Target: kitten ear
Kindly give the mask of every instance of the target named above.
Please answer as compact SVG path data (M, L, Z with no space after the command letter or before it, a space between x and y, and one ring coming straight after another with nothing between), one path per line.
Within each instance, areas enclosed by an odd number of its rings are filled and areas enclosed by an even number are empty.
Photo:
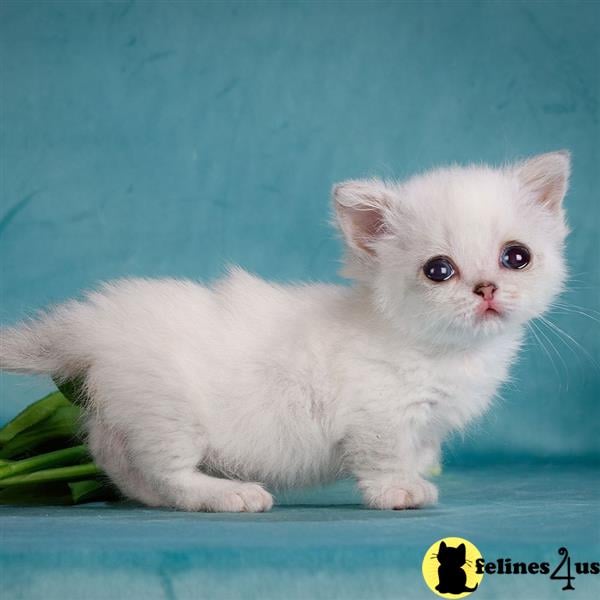
M443 541L441 541L439 549L441 551L446 550L447 547L445 542Z
M380 236L386 232L386 223L385 214L390 205L390 193L385 183L379 180L351 180L335 185L333 189L333 196L337 220L348 245L359 254L374 255L373 243Z
M516 166L516 172L522 186L532 194L538 202L554 212L560 212L562 201L567 191L570 172L570 153L565 150L538 155Z

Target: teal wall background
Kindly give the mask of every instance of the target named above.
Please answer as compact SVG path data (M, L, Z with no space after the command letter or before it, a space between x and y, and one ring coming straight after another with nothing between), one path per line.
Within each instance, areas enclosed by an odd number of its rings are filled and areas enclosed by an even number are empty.
M561 341L548 329L545 351L533 339L515 367L515 380L487 418L450 447L449 459L458 462L550 457L589 461L600 457L599 415L600 372L594 361L600 361L600 265L598 189L600 128L598 124L600 4L596 2L85 2L4 2L0 6L1 123L0 264L0 321L6 324L50 303L61 301L104 279L130 275L214 278L227 262L238 263L263 276L279 279L335 280L341 246L328 225L329 191L334 181L367 175L402 176L446 162L501 161L566 147L573 151L574 175L567 206L573 231L568 252L574 280L564 300L592 314L593 319L576 312L555 312L550 318L572 338ZM0 421L52 387L47 380L1 375Z

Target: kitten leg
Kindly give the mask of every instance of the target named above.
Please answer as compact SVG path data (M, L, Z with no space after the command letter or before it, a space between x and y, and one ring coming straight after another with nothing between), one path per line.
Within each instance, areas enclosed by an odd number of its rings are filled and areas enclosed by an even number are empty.
M104 472L108 474L111 480L126 497L135 499L149 506L161 506L164 502L160 495L145 481L140 472L136 470L127 455L127 449L124 436L121 432L106 426L98 419L89 419L87 425L87 443L96 463Z
M186 444L180 436L171 444L164 442L170 438L161 436L161 443L153 443L148 432L141 433L131 429L125 433L118 433L105 425L98 419L91 419L88 424L90 449L97 463L126 496L150 506L172 507L190 511L233 512L262 512L270 509L273 504L272 496L258 484L217 478L204 474L197 469L197 444Z
M416 508L436 503L438 498L437 487L423 477L438 457L439 444L435 436L428 429L430 407L426 405L410 406L401 414L396 422L376 422L369 428L364 427L358 431L357 435L349 438L346 445L347 462L350 470L357 478L359 488L367 505L379 509L397 509Z

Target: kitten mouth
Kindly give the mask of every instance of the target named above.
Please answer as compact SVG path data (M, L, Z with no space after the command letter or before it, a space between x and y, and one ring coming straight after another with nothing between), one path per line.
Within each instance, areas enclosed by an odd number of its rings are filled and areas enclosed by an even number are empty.
M489 305L479 312L479 318L483 320L499 319L503 317L503 314L500 309L494 306Z

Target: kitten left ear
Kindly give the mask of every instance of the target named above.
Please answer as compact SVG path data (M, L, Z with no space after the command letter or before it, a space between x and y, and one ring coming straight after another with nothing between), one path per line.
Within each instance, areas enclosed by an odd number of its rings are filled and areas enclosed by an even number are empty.
M567 191L570 172L570 153L565 150L538 155L516 166L516 173L523 187L532 194L537 201L552 211L559 212L563 199Z
M375 180L351 180L336 185L333 189L333 195L336 215L338 223L345 237L347 243L357 254L365 256L376 255L372 244L387 230L386 225L385 213L389 208L391 199L389 190L383 181Z

